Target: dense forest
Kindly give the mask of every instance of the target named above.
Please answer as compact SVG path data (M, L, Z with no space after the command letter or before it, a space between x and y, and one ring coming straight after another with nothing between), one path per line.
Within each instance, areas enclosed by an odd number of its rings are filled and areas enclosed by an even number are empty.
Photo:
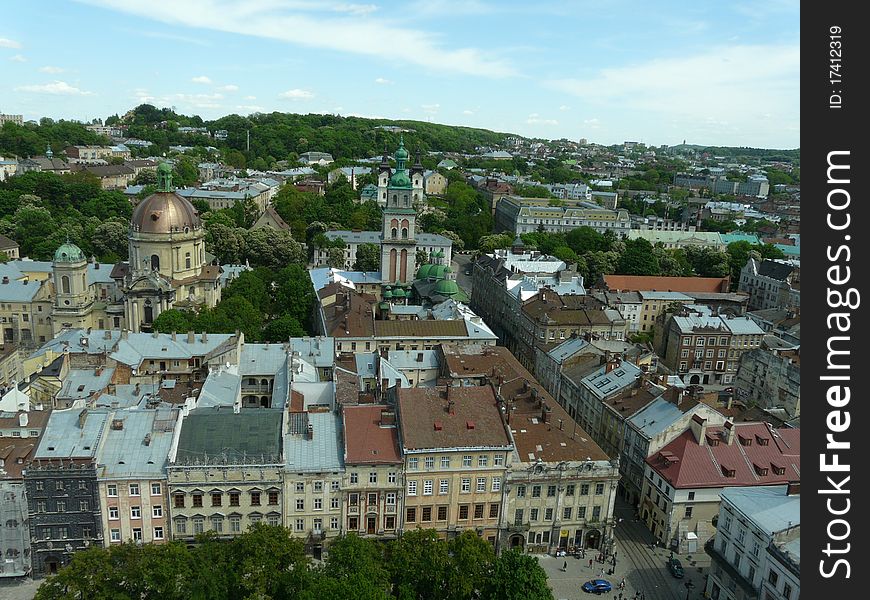
M171 600L226 599L323 600L330 599L363 600L469 600L553 600L545 572L535 557L511 550L496 556L490 544L469 530L448 541L440 540L434 530L409 530L400 539L384 543L347 534L331 543L327 560L316 566L305 556L303 542L281 527L258 524L245 533L227 542L202 533L194 546L173 542L161 545L129 543L108 548L92 547L73 555L71 563L41 585L35 600L69 600L83 598L129 598Z

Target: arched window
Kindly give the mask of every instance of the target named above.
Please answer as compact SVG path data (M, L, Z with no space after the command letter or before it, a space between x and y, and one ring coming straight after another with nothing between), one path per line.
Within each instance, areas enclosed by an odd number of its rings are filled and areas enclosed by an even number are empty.
M403 239L407 239L408 237L408 229L406 228L402 228L402 237Z
M409 206L409 197L406 193L404 196L404 206L407 207Z
M416 192L414 195L414 202L417 202L418 200L418 195Z
M185 267L188 269L192 268L191 267L191 254L192 253L188 252L185 255Z
M398 205L398 197L395 193L392 198L394 205Z
M155 254L151 256L151 266L152 270L159 270L160 267L159 262L159 256Z
M70 292L70 281L69 276L65 275L61 277L62 293L67 294L71 293Z
M397 228L393 227L391 230L391 236L394 240L397 236Z

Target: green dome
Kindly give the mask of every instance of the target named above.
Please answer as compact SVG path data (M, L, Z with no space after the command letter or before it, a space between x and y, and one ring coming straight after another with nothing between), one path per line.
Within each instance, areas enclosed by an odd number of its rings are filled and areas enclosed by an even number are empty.
M459 288L455 281L448 279L441 279L436 285L434 289L435 293L445 296L451 296L455 295L459 293Z
M389 181L389 188L411 188L411 181L405 170L397 170L391 177Z
M404 148L403 137L400 137L400 144L395 154L396 161L403 160L407 160L409 156L408 151Z
M388 288L383 294L383 298L393 298L394 295L392 291Z
M85 256L80 248L74 244L66 242L57 249L54 256L54 262L78 262L86 260Z
M406 293L402 288L398 288L394 293L394 297L397 298L404 298L406 297Z
M157 170L157 174L171 174L172 170L172 166L167 162L162 162L158 165Z
M446 275L449 271L449 268L444 265L433 265L429 273L429 279L444 279Z
M432 269L433 265L427 263L422 265L419 269L416 275L416 279L420 280L421 279L426 279L429 277L431 269Z

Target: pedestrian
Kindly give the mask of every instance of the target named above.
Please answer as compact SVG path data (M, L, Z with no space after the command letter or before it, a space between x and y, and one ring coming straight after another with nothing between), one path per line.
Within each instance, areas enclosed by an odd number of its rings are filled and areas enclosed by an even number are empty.
M614 559L616 559L617 553L616 549L615 551L614 549L613 555Z
M563 565L562 571L565 572L567 571L567 561L565 561Z
M593 560L591 558L589 561L589 568L591 569L593 564Z

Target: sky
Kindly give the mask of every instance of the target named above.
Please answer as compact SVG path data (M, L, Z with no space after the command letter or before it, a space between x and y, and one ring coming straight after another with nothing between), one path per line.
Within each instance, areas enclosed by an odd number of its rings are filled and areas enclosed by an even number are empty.
M144 102L211 119L234 113L272 112L319 113L416 120L484 128L531 137L581 139L606 145L638 140L649 145L691 144L775 148L799 148L799 0L739 0L724 2L588 0L564 1L450 0L356 3L350 0L5 0L0 33L0 113L23 114L26 120L45 117L89 120L122 113Z

